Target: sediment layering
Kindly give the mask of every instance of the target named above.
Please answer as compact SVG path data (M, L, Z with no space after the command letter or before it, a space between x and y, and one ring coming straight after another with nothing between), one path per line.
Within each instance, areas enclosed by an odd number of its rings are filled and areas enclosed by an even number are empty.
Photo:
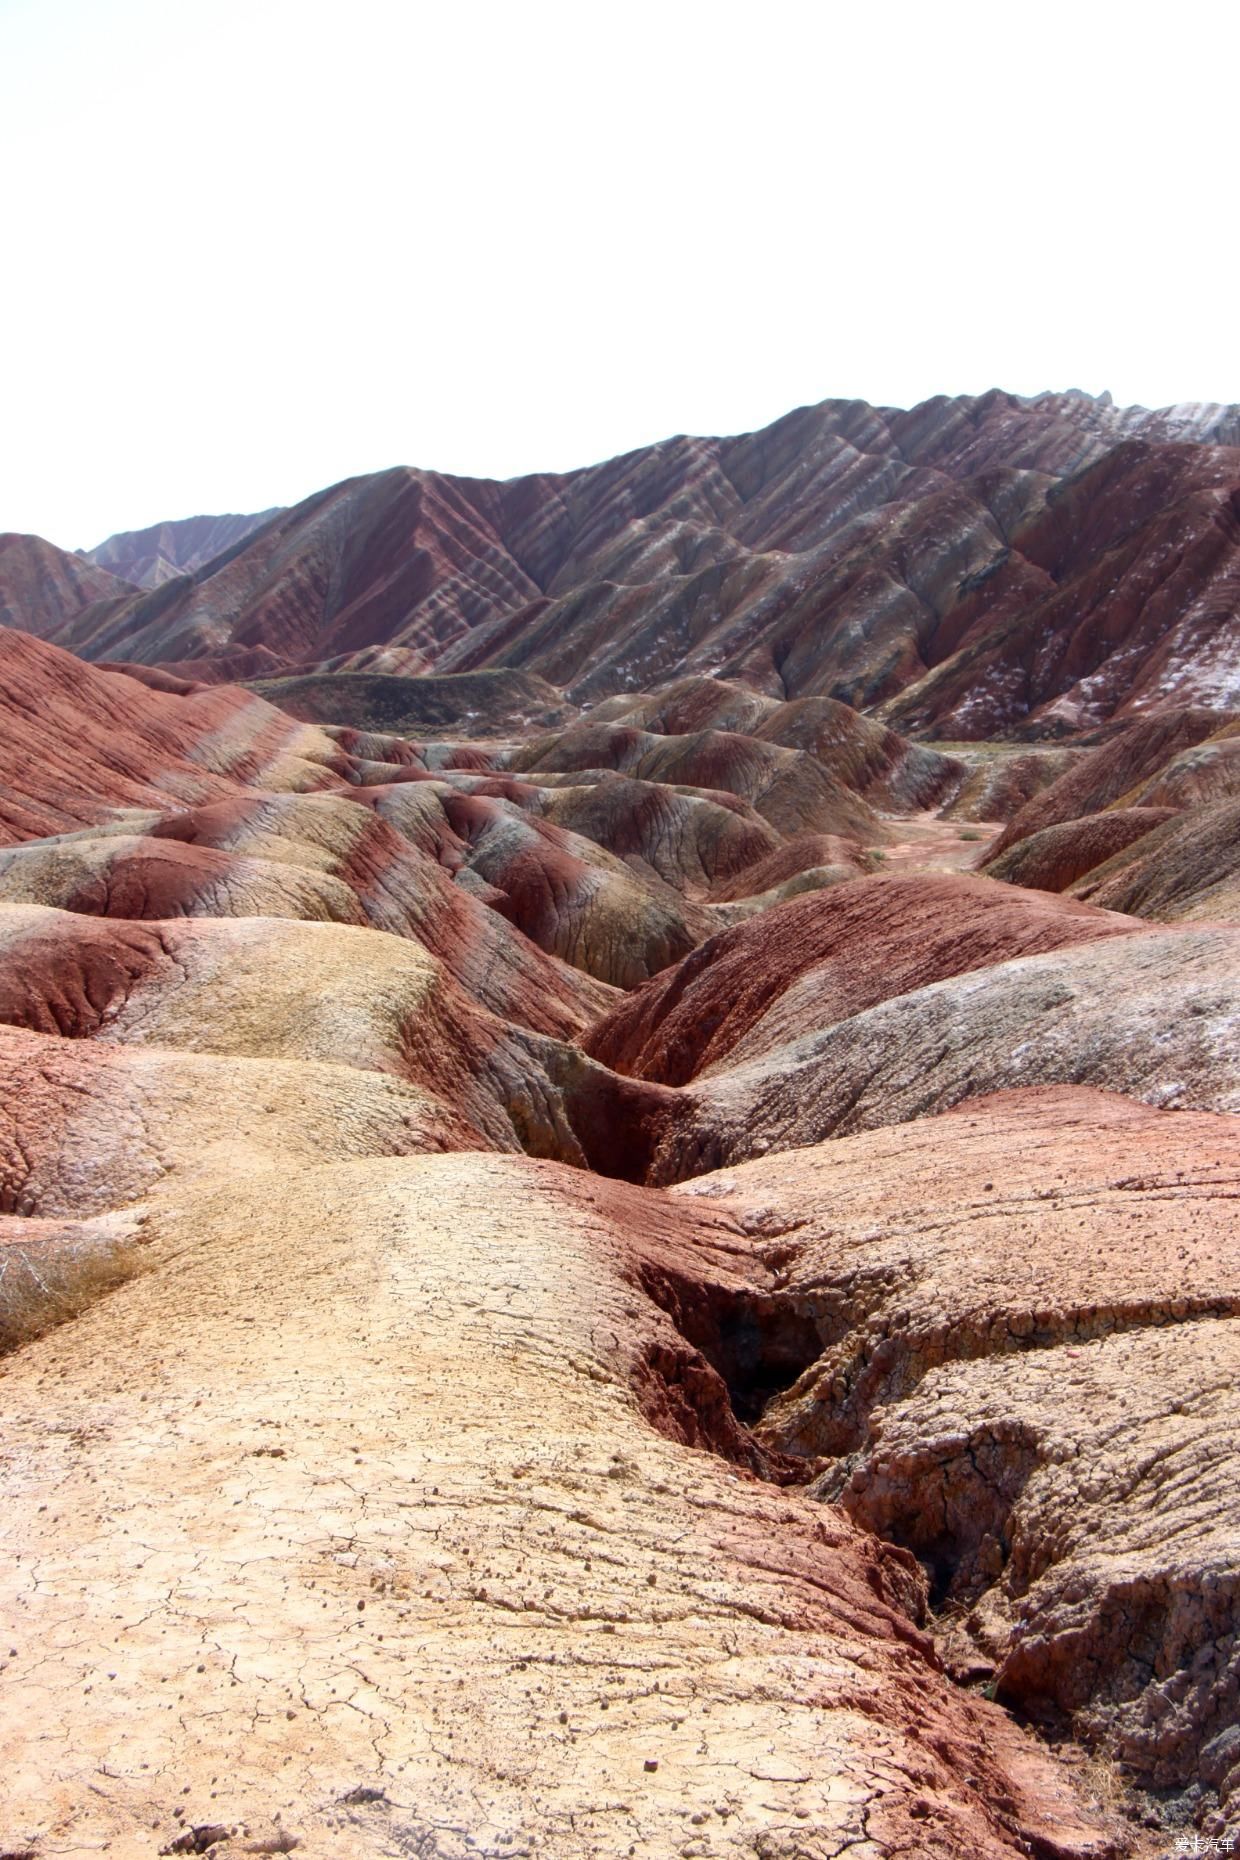
M338 1860L615 1860L1148 1860L1240 1830L1240 1566L1232 1517L1240 1466L1240 1011L1240 697L1235 610L1240 424L1228 408L1129 414L1079 396L993 396L894 413L829 402L738 441L676 441L590 471L492 485L404 471L339 486L289 513L165 526L76 558L22 537L0 544L0 1325L4 1477L0 1857L299 1852Z
M17 623L90 658L197 667L204 681L316 668L362 673L464 672L487 667L536 672L585 701L652 687L684 671L738 678L780 700L822 696L881 711L897 728L977 740L1018 728L1065 733L1171 703L1228 708L1239 703L1240 415L1235 408L1180 408L1152 414L1070 394L1023 400L997 391L979 398L935 399L907 413L833 400L792 414L766 430L732 439L677 438L585 470L495 483L403 468L348 481L275 515L212 562L145 592L81 585L35 603ZM28 538L0 555L0 588L29 585ZM116 538L95 559L140 572Z
M202 516L157 524L142 530L115 534L93 549L83 552L85 558L131 584L145 588L155 588L204 566L237 545L281 512L274 508L263 513L243 515Z

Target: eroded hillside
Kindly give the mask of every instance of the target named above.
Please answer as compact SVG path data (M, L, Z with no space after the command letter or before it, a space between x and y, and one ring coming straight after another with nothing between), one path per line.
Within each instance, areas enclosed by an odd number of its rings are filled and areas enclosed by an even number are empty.
M1122 409L1077 393L1021 399L996 391L982 397L937 398L907 412L835 400L795 412L765 430L728 439L679 437L584 470L494 482L403 468L344 482L266 519L200 519L114 540L94 555L102 565L154 585L136 591L30 537L0 541L0 608L14 623L96 661L129 660L209 681L293 676L302 715L326 716L314 676L384 677L497 669L541 675L585 702L651 688L685 672L739 679L776 699L837 698L900 728L977 741L1014 732L1064 734L1166 706L1239 704L1240 418L1235 408Z
M536 490L394 477L343 488L242 538L224 562L137 597L16 548L30 631L0 630L0 1276L6 1537L0 1853L142 1858L163 1852L749 1860L1161 1856L1180 1833L1220 1838L1240 1811L1240 1570L1234 1532L1240 1120L1237 714L1174 667L1210 664L1178 593L1105 696L1054 621L1063 592L1151 532L1127 471L1167 472L1200 517L1214 595L1226 586L1228 414L1200 415L1198 440L1094 406L994 400L898 417L832 407L709 455L692 441ZM966 710L952 680L985 665L1000 633L1024 670L1021 704ZM1092 490L1088 525L1070 516L1090 473L1125 486L1129 538ZM863 606L849 690L884 715L852 709L831 655ZM797 575L815 648L780 644ZM712 589L713 633L671 621ZM1037 718L1055 742L979 739ZM915 742L891 724L912 718L960 741Z

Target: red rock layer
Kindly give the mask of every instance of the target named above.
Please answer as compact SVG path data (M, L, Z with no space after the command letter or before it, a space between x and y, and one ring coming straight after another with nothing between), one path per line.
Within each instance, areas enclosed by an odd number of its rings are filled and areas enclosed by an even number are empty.
M1178 810L1154 807L1113 808L1100 814L1044 828L1019 841L984 866L985 875L1019 886L1053 892L1064 892L1079 879L1168 820L1178 818Z
M122 601L134 591L126 581L35 536L0 533L0 625L41 633L52 631L67 617L100 602Z
M1240 802L1234 800L1172 816L1163 825L1093 868L1073 888L1074 894L1098 903L1102 908L1117 909L1158 920L1240 921Z
M1055 781L1033 796L1010 820L990 852L995 859L1009 847L1041 829L1094 814L1120 803L1136 804L1143 789L1176 754L1213 736L1229 719L1212 710L1178 709L1132 722L1115 731L1102 745L1083 756Z
M881 840L884 832L870 806L811 754L771 744L738 733L709 730L683 736L639 730L628 725L585 722L553 736L537 737L508 752L503 764L524 775L614 769L641 779L739 795L781 834L836 833Z
M90 657L171 663L264 648L286 667L351 662L376 649L409 654L408 664L448 672L500 667L536 672L588 699L652 686L681 671L738 677L779 698L832 697L946 738L980 738L1016 728L1067 733L1137 709L1240 702L1236 620L1240 524L1240 423L1233 409L1123 410L1073 394L1024 401L996 391L977 398L937 399L906 412L836 401L797 411L764 431L729 439L674 439L587 470L497 483L401 469L336 485L268 523L205 571L138 595L68 585L23 622Z
M305 727L237 688L194 692L185 698L150 689L132 678L94 668L21 632L0 631L0 706L6 721L0 740L0 838L9 843L94 824L122 808L161 808L224 797L238 784L270 780L285 763L281 784L323 788L336 782L344 765L327 739L313 740Z
M620 1003L587 1035L587 1050L615 1070L668 1084L683 1084L726 1059L758 1023L770 1014L769 1045L800 1037L933 982L1022 956L1131 933L1138 925L1064 901L1011 890L988 879L945 875L862 879L790 901L705 943L683 962ZM795 987L795 1000L782 1014L775 1012Z
M1152 1109L1111 1094L1062 1088L996 1094L944 1116L742 1166L676 1194L708 1205L753 1235L762 1258L778 1266L785 1338L792 1342L795 1312L820 1333L769 1398L756 1431L770 1447L823 1465L813 1489L919 1556L935 1584L940 1645L960 1677L990 1678L1005 1701L1034 1717L1068 1720L1154 1786L1215 1785L1240 1806L1240 1743L1232 1730L1240 1648L1235 1629L1240 1580L1225 1518L1234 1447L1222 1443L1239 1409L1233 1366L1240 1360L1240 1272L1229 1202L1240 1174L1240 1123L1233 1117Z
M667 735L690 735L708 730L737 733L810 754L839 781L877 807L901 811L929 808L943 802L965 780L965 765L923 745L910 743L898 734L830 697L781 702L746 687L715 678L684 678L652 694L633 699L618 696L597 707L594 718Z
M955 974L832 1022L816 1011L817 971L787 990L723 1061L675 1094L646 1179L667 1184L765 1154L928 1116L990 1093L1027 1085L1080 1084L1116 1091L1153 1105L1234 1113L1240 1110L1240 1052L1235 1039L1234 978L1240 953L1240 930L1216 924L1159 929L1116 917L1120 932ZM811 1001L815 1030L800 1034L799 995ZM1012 894L1056 905L1068 902L1045 894Z

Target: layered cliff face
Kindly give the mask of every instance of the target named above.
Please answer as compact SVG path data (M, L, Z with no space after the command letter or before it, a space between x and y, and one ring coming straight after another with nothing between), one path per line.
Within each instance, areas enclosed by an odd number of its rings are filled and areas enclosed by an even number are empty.
M196 559L224 533L174 557L186 573L145 593L67 586L23 623L87 658L169 665L208 680L317 668L382 675L506 668L539 674L585 702L655 685L685 671L738 678L776 699L833 698L878 714L901 730L972 741L1002 734L1068 735L1130 713L1194 704L1226 709L1240 701L1237 544L1240 534L1240 418L1234 409L1121 410L1074 394L1025 401L997 392L976 399L936 400L905 413L839 401L801 410L761 432L730 439L673 439L587 470L494 483L404 468L343 483L265 521L212 562ZM96 558L134 575L148 568L119 546Z

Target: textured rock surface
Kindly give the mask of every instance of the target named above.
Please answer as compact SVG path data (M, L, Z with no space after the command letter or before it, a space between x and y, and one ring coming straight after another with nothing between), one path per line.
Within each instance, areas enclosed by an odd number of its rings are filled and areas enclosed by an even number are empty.
M1180 816L1175 808L1135 807L1109 809L1102 813L1044 828L1015 843L999 856L989 860L984 868L986 875L1022 887L1062 893L1089 872L1142 839L1155 828Z
M1081 748L1045 748L1013 753L1008 750L997 754L989 744L985 750L977 751L967 760L965 780L943 812L949 817L970 821L1008 821L1038 794L1080 763L1091 752Z
M1104 906L1164 921L1240 919L1240 801L1233 801L1175 816L1147 836L1091 870L1073 889Z
M764 1046L761 1056L716 1069L687 1087L659 1143L650 1179L668 1183L757 1155L924 1116L977 1096L1020 1085L1066 1083L1102 1086L1157 1105L1240 1111L1240 1038L1235 989L1240 929L1205 927L1114 937L981 968L893 998L796 1040L766 1045L759 1022L749 1040Z
M728 795L716 795L618 776L586 785L527 789L518 804L624 858L634 869L648 871L691 896L726 896L731 885L762 885L769 862L783 859L794 846L794 863L805 849L802 839L784 845L778 833L749 806ZM815 840L815 853L825 843Z
M86 559L124 580L146 589L158 588L166 582L197 571L236 546L281 512L275 508L260 513L194 517L164 522L140 530L115 534L84 554Z
M158 809L224 797L242 782L274 789L312 789L336 784L345 762L329 736L234 688L178 696L152 689L119 673L99 671L21 632L0 631L0 710L5 726L0 736L0 832L7 843L97 823L124 807Z
M299 1170L331 1157L402 1154L466 1144L469 1132L437 1101L405 1082L343 1066L162 1051L137 1052L0 1027L0 1063L4 1102L0 1136L0 1211L39 1216L90 1216L132 1203L172 1175L179 1181L215 1174L236 1176L277 1164Z
M1214 735L1228 720L1215 711L1174 709L1162 714L1128 724L1116 731L1108 741L1073 764L1059 779L1038 793L1012 817L990 852L994 858L1031 833L1119 806L1158 805L1154 780L1182 750L1196 746Z
M133 591L126 580L36 537L9 532L0 534L0 625L36 632L54 631L61 619L99 602L122 601Z
M767 857L745 867L735 876L714 887L711 897L721 903L765 894L769 902L781 901L774 894L786 888L787 895L794 895L800 881L805 881L801 888L816 889L819 884L806 882L814 875L820 875L822 882L841 882L863 876L870 868L870 859L855 841L833 835L798 835L787 841Z
M403 670L470 671L490 666L534 671L588 699L651 687L682 672L739 677L778 698L830 697L882 712L896 727L977 740L1021 726L1042 734L1089 728L1129 708L1240 703L1240 651L1235 616L1240 423L1234 409L1125 410L1072 393L1023 401L996 391L976 398L937 399L906 412L838 401L798 410L761 432L728 439L677 438L582 471L495 483L402 468L332 487L265 525L208 571L149 592L98 597L76 589L22 623L91 658L178 663L262 647L283 668L362 667L357 655L396 650Z
M1240 797L1240 722L1228 724L1201 743L1172 756L1138 793L1139 804L1180 808Z
M267 916L364 925L414 939L433 952L483 1006L539 1031L559 1035L575 1032L610 1000L607 990L550 959L380 818L335 796L257 796L151 820L147 834L82 835L25 844L0 854L0 894L6 902L43 904L93 915L157 920L169 916Z
M682 736L653 733L625 726L587 723L553 737L538 737L505 755L501 766L536 777L538 771L569 772L610 768L644 779L734 794L749 802L756 812L782 834L833 833L882 840L884 833L872 808L811 754L766 743L734 732L704 731Z
M96 664L14 631L0 633L0 1344L6 1420L1 1855L172 1850L671 1860L907 1860L1165 1853L1095 1799L1115 1761L1167 1796L1167 1826L1219 1831L1236 1790L1235 1315L1240 1054L1236 993L1236 786L1230 674L1232 415L1134 416L1072 396L1028 404L999 395L891 416L834 406L737 442L680 441L590 472L495 487L400 471L335 489L266 525L204 569L138 595L30 541L0 552L0 591L17 588L38 630L85 645ZM961 1682L987 1679L1023 1714L1100 1746L1096 1773L1066 1765ZM1003 878L1068 886L1131 912L973 874L1006 820ZM955 754L916 744L840 698L966 741Z
M740 1287L753 1270L732 1229L636 1190L629 1202L571 1172L482 1156L337 1163L325 1156L163 1196L144 1210L153 1266L85 1319L22 1352L5 1376L8 1671L0 1740L7 1780L0 1834L141 1855L172 1840L183 1825L238 1829L225 1853L280 1836L346 1856L407 1849L463 1860L469 1852L794 1854L825 1860L861 1843L875 1854L1015 1856L1037 1842L1064 1855L1102 1854L1110 1844L1039 1750L994 1707L955 1694L904 1611L917 1595L915 1568L819 1505L681 1443L693 1410L690 1380L656 1432L645 1417L665 1376L697 1369L704 1414L723 1388L641 1284L650 1260Z
M1014 958L1131 933L1140 927L1122 918L1024 892L1017 894L988 879L962 876L863 879L782 905L776 913L713 937L684 962L618 1003L587 1036L587 1050L617 1070L670 1084L683 1084L706 1070L767 1053L919 988Z
M705 730L736 732L813 755L832 775L877 807L905 811L930 807L957 789L966 772L963 764L924 745L910 743L893 731L830 697L781 702L742 685L715 678L696 677L678 680L652 694L635 699L618 696L595 707L594 718L668 735L694 734Z
M286 1062L263 1113L296 1117L299 1099L288 1092L296 1061L331 1071L343 1126L352 1123L347 1072L385 1074L410 1084L427 1104L409 1118L412 1138L395 1125L396 1149L458 1147L524 1151L617 1175L645 1169L643 1125L663 1108L659 1092L617 1079L566 1045L501 1020L475 1005L439 963L416 943L353 927L246 917L234 921L100 922L37 907L0 906L0 1019L27 1034L7 1034L0 1074L12 1120L3 1180L9 1203L43 1212L43 1177L69 1152L112 1154L140 1113L117 1108L164 1089L176 1100L175 1148L158 1166L178 1175L221 1142L235 1068L224 1067L217 1091L213 1061L180 1074L174 1060L185 1053ZM170 1066L166 1089L157 1066L149 1084L144 1054ZM357 1087L367 1103L375 1090L364 1077ZM261 1126L257 1140L265 1154L271 1131ZM48 1095L49 1068L57 1069L58 1089ZM126 1048L124 1056L98 1052L98 1045Z
M1232 1213L1240 1175L1240 1125L1234 1118L1157 1111L1080 1090L1043 1090L988 1098L944 1117L751 1164L677 1192L705 1198L756 1236L792 1308L811 1317L825 1348L790 1387L770 1399L756 1431L774 1449L827 1458L814 1489L923 1559L931 1572L944 1649L962 1666L994 1671L1001 1694L1034 1714L1062 1713L1159 1787L1192 1781L1202 1749L1234 1723L1240 1694L1239 1565L1229 1511L1237 1473L1236 1368L1240 1351L1240 1267Z

